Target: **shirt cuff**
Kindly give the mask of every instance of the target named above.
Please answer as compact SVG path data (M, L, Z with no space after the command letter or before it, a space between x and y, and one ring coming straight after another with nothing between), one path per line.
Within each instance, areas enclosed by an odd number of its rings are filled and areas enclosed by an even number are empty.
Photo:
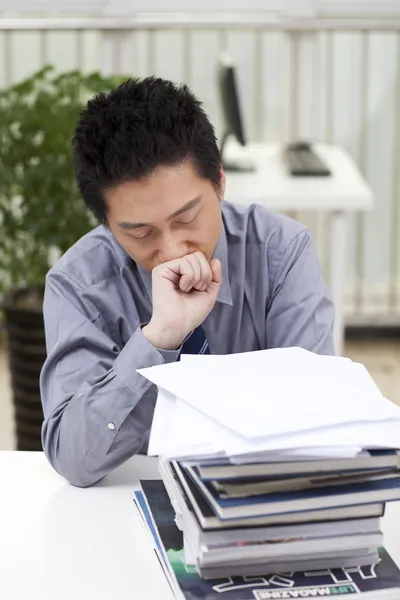
M176 350L168 350L158 349L153 346L142 332L142 328L138 327L116 359L114 363L114 370L120 380L133 392L141 397L152 385L149 381L137 372L138 369L174 362L176 362L181 351L181 347Z

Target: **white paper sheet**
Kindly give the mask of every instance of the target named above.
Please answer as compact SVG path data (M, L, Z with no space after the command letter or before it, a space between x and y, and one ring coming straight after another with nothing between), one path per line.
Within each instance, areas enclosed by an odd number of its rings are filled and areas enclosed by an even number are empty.
M322 357L300 360L298 349L284 349L269 358L267 350L248 354L241 360L234 355L220 357L216 360L205 359L203 368L199 360L195 363L190 360L138 370L141 374L161 388L165 389L205 414L238 434L250 439L263 438L267 435L275 436L345 423L355 423L380 421L390 418L400 418L400 409L382 396L366 369L362 365L345 360ZM251 354L258 357L251 361Z
M164 390L160 389L158 392L155 410L154 412L148 447L148 454L152 456L157 456L162 454L166 446L169 432L171 428L174 417L174 409L176 400L175 396Z
M271 439L267 437L261 440L248 440L232 432L185 403L177 399L167 441L163 454L169 458L181 458L191 456L199 456L225 453L228 456L252 453L281 451L285 454L305 454L323 457L327 456L348 457L355 456L364 448L382 447L399 448L400 432L400 422L396 423L367 423L354 426L348 425L342 425L310 432L293 434Z
M184 355L180 362L138 371L160 387L149 444L149 454L177 458L244 455L263 452L286 452L294 456L306 453L316 456L355 456L362 448L385 447L398 448L400 443L400 409L382 396L364 366L345 358L319 356L298 348L263 351L225 356L207 356Z

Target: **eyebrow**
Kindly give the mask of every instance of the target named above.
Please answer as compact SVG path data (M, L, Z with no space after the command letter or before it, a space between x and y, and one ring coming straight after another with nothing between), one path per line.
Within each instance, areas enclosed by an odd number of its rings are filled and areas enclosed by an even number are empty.
M183 206L179 209L170 215L167 219L169 221L183 214L200 203L201 199L200 197L196 197L188 202ZM132 230L151 226L151 223L142 223L126 222L122 222L118 224L120 228L127 230Z

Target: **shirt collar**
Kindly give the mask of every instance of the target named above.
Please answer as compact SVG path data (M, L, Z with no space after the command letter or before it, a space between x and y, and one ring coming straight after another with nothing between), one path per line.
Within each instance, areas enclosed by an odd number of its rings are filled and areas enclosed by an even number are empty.
M229 279L228 258L228 251L226 233L223 222L222 224L221 233L215 250L212 258L217 258L221 261L222 275L222 283L218 293L217 300L219 302L231 306L233 304ZM139 265L137 266L138 271L148 293L150 298L152 298L152 288L151 273L143 268Z

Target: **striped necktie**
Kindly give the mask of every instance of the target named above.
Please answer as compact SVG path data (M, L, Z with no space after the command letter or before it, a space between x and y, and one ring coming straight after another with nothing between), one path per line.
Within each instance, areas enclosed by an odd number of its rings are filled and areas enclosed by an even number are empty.
M208 343L203 329L200 325L199 327L195 329L191 335L184 343L182 347L181 354L210 354ZM178 356L178 361L180 358Z

